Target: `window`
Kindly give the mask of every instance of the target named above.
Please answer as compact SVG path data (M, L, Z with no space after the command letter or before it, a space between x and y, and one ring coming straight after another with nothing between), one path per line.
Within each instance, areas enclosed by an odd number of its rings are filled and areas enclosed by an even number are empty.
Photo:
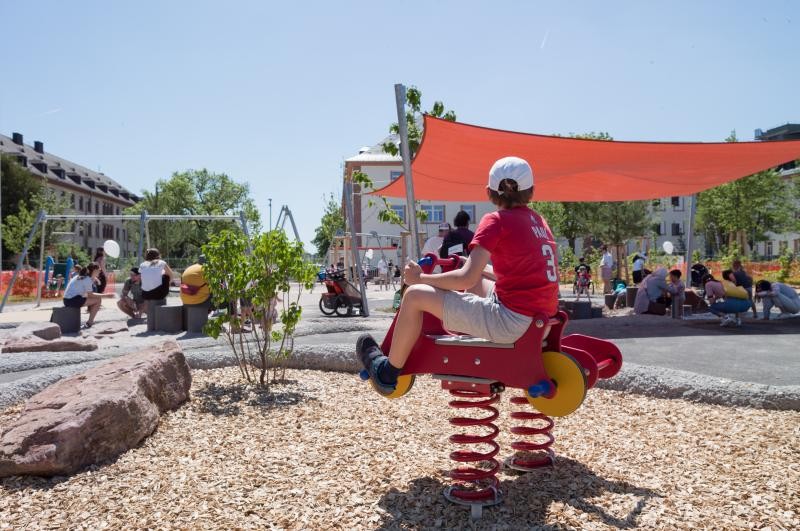
M75 208L75 196L73 192L71 195L71 206L74 210Z
M421 210L427 214L427 218L426 223L443 223L445 220L445 209L444 205L421 205Z
M793 242L793 250L795 255L796 255L800 254L800 239L795 239Z
M99 202L95 202L95 213L96 215L99 214Z
M79 196L79 209L82 210L83 210L84 206L84 203L82 195L80 198Z
M404 205L391 205L391 210L397 214L400 218L403 224L404 223L406 222L406 206Z
M118 228L116 228L116 240L119 241L120 237L120 229Z
M88 226L88 236L91 237L92 235L92 226L90 223ZM91 253L92 252L88 253L91 254Z
M674 236L682 235L683 233L682 223L672 223L671 228L671 234Z
M473 204L471 205L460 205L460 209L468 214L470 218L470 223L474 224L477 223L475 209L475 205Z
M117 205L116 210L116 215L120 215L120 209Z
M674 211L683 211L683 203L680 196L672 196L671 199L671 203Z
M86 209L87 213L91 213L91 198L87 198L86 203Z
M400 171L390 171L390 181L394 181L398 179L402 174L404 172Z
M772 258L773 256L773 243L772 241L768 241L765 245L765 254L767 258Z
M653 224L653 231L657 236L661 236L666 235L665 224L666 223L662 221L662 222Z
M655 199L653 200L652 201L652 206L653 210L658 211L664 211L665 209L665 200L661 199Z

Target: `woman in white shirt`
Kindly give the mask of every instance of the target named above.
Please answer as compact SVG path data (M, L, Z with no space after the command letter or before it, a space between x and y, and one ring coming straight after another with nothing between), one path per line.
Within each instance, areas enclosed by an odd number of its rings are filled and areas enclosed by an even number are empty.
M94 284L100 272L100 267L95 263L91 263L86 267L81 269L79 273L70 280L64 292L63 306L80 308L86 306L90 315L84 327L88 328L94 324L96 315L100 308L103 297L113 297L114 294L103 295L93 292Z
M169 287L173 273L170 267L161 259L159 249L151 248L146 251L145 256L145 262L141 263L139 267L139 271L141 276L141 283L142 295L145 300L158 300L166 298L169 292Z

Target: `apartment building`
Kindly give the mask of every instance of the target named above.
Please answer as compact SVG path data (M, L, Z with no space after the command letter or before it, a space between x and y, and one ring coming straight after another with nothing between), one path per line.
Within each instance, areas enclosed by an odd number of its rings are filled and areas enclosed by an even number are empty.
M756 243L754 251L758 255L767 259L773 259L780 255L784 249L788 249L796 255L800 257L800 233L794 232L779 233L767 232L765 240ZM793 140L800 140L800 124L792 124L788 123L765 131L757 129L754 135L755 140L766 141ZM778 167L781 177L787 180L800 180L800 167L795 160ZM800 216L800 204L795 215ZM800 217L796 221L800 222Z
M401 158L384 152L382 147L385 142L397 142L397 135L391 135L375 146L361 148L358 154L345 160L345 177L349 179L356 170L369 176L376 189L385 186L402 175L403 171ZM474 231L478 222L483 215L494 210L494 206L489 202L429 201L419 201L419 208L427 214L427 221L418 223L418 231L425 236L432 236L438 234L438 224L448 221L452 226L455 215L462 210L470 215L470 229ZM382 222L378 218L378 214L384 207L383 202L363 193L358 184L354 188L354 221L356 232L368 234L374 231L382 235L399 236L404 229L394 224ZM409 213L407 209L405 198L388 198L388 204L399 216L407 226ZM361 237L359 243L362 248L377 248L378 242L368 237ZM402 258L390 249L383 249L387 257L399 262ZM380 244L390 248L390 240L384 239Z
M24 143L22 134L16 132L10 137L0 134L0 153L10 155L36 178L41 178L46 187L50 189L68 205L67 214L116 215L122 214L124 209L135 204L140 198L103 173L94 171L78 164L45 151L43 142L37 141L31 146ZM75 222L69 234L60 236L64 241L73 243L91 254L107 240L116 240L120 245L122 258L136 254L136 247L132 244L125 224L121 221L85 221Z

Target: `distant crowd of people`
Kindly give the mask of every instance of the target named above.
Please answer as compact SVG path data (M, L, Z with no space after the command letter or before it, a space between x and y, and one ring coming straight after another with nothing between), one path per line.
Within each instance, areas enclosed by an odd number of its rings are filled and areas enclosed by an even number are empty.
M633 284L638 287L633 309L634 314L653 314L664 315L667 308L689 304L694 308L703 305L704 298L710 311L721 318L721 326L741 326L741 315L752 310L753 317L757 318L756 300L762 301L763 307L762 317L766 320L770 319L773 307L779 309L782 316L800 313L800 296L795 289L785 283L773 282L763 279L755 283L745 270L740 260L732 261L732 268L722 271L719 280L702 264L694 264L691 269L691 286L702 290L700 294L686 288L680 269L668 270L662 266L651 272L646 268L647 256L643 253L636 253L632 258L632 274ZM605 294L615 294L614 308L625 299L627 287L623 281L611 278L614 260L607 247L603 245L600 269ZM590 268L581 257L575 269L575 284L580 298L580 287L586 284L591 277Z

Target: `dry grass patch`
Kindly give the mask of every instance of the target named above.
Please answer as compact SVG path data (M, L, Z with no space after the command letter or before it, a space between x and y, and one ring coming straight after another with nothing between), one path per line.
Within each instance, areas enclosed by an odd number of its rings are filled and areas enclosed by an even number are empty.
M276 395L262 395L240 385L237 368L194 372L192 403L164 416L157 432L137 448L102 466L94 467L67 479L11 478L0 481L0 528L76 528L287 529L470 528L469 509L447 503L442 496L450 453L447 395L430 378L420 378L409 395L393 402L377 396L354 375L309 371L288 371L289 382L272 387ZM567 419L556 420L556 468L526 475L500 473L504 504L486 510L476 528L630 528L791 529L800 527L800 413L713 406L648 398L594 389L583 408ZM511 453L507 396L501 404L501 458ZM0 425L18 413L18 406L0 413Z

